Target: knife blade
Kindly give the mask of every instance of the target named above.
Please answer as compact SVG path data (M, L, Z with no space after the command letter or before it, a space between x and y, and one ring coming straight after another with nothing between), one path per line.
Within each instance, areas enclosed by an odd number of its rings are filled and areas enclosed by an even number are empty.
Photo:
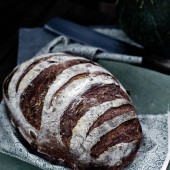
M50 20L43 27L49 31L50 31L59 35L64 35L73 40L80 43L86 44L91 46L96 47L102 51L114 53L117 55L115 56L116 60L118 60L127 62L140 64L142 61L142 56L140 56L144 53L143 49L138 47L116 39L103 34L95 31L92 29L88 27L84 26L78 24L59 17L55 17Z

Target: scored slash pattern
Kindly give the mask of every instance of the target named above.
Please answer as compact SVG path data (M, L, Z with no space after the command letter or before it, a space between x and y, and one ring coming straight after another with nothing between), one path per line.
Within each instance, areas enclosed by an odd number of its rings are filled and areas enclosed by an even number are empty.
M124 160L133 152L137 152L141 137L141 128L139 123L135 130L132 124L122 124L125 122L129 122L138 118L130 98L123 87L115 77L109 72L97 64L81 57L76 57L61 53L52 53L37 57L36 57L22 64L16 68L15 73L11 76L7 77L4 83L4 96L5 102L10 111L12 119L22 135L31 144L35 145L42 154L47 149L42 149L44 146L49 149L48 142L55 140L61 149L68 151L68 155L72 155L82 164L94 164L112 167L121 165ZM62 126L65 126L61 122L63 116L67 114L69 119L69 106L76 107L80 110L83 108L75 104L77 101L86 103L89 100L95 103L84 111L78 120L76 120L72 117L70 121L74 121L74 125L70 126L71 135L67 140L69 142L63 142L64 133L61 133ZM128 132L124 132L127 139L124 139L125 142L121 142L120 134L119 133L115 134L115 140L120 140L117 145L111 145L106 143L104 151L96 157L90 154L92 147L97 146L102 137L121 125L127 126L129 130ZM114 86L116 92L113 92L112 97L108 101L98 102L97 98L100 97L93 92L90 98L82 96L96 86L100 88L107 85ZM126 107L125 110L120 111L120 114L115 116L108 115L108 120L104 121L100 124L93 126L96 121L102 119L102 117L109 109L113 110L111 113L114 114L114 108L115 110L122 106ZM129 136L137 134L129 143ZM58 146L55 147L55 142L51 149L54 149L57 153ZM103 91L103 95L107 99L108 94ZM61 156L62 159L66 159L67 163L67 157ZM132 108L129 110L129 104ZM56 159L59 159L58 154ZM128 133L131 130L131 134Z

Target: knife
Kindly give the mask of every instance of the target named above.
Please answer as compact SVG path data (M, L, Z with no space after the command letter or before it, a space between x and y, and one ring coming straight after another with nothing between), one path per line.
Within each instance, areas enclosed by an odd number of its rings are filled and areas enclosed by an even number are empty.
M118 61L125 62L142 67L148 68L154 70L167 74L170 74L170 61L168 58L164 57L156 52L155 51L157 50L151 49L153 50L132 45L125 42L103 34L95 31L89 27L80 25L71 21L64 19L60 17L54 17L45 24L44 27L47 30L58 35L64 35L73 40L77 42L81 43L94 47L96 47L102 51L106 52L115 53L114 58L103 58L105 59L114 60Z
M50 31L59 35L64 35L73 40L77 42L96 47L102 51L114 53L116 54L115 59L118 60L131 63L135 63L139 64L142 62L142 58L141 54L144 54L144 50L143 49L129 44L120 40L115 39L108 36L95 31L92 29L88 27L80 25L62 18L58 17L55 17L50 20L43 27L49 31Z

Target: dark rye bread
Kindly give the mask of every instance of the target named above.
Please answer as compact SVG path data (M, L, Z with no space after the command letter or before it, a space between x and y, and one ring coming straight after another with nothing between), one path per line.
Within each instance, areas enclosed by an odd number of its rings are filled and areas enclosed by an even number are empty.
M3 97L7 107L10 112L11 119L22 136L36 151L64 164L73 169L102 169L119 170L123 168L133 161L139 148L142 137L142 130L132 102L126 91L117 79L109 72L97 64L81 57L68 55L63 53L52 53L36 57L23 63L14 69L12 73L5 79L3 87Z

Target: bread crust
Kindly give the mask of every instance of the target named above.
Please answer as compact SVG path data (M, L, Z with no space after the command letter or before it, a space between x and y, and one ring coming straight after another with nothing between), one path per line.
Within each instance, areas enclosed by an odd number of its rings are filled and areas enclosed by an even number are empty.
M139 148L142 137L142 131L140 123L137 116L135 108L129 95L119 81L109 72L97 64L84 58L63 53L52 53L39 56L25 62L18 66L5 80L3 86L3 97L6 105L10 112L10 116L19 132L22 136L36 152L47 156L47 157L73 169L105 169L118 170L123 168L133 161Z

